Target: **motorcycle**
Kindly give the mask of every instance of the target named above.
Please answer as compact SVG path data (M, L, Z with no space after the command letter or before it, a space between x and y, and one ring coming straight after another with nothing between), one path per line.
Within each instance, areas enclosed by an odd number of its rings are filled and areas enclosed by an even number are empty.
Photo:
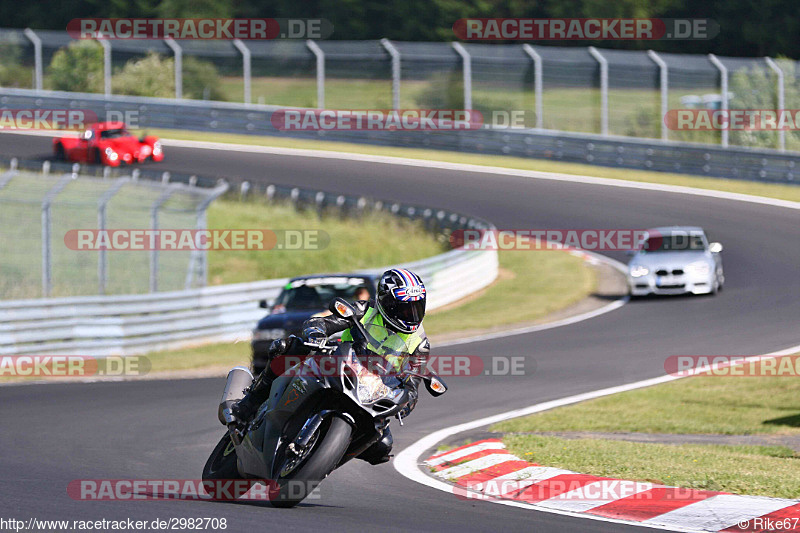
M375 356L387 363L407 359L411 352L401 337L387 329L380 335L369 333L355 317L355 311L347 301L336 297L329 306L332 313L349 321L354 341L335 343L303 343L314 352L273 381L268 400L260 407L252 421L242 428L231 414L232 406L244 396L244 390L254 381L250 370L237 366L229 374L218 412L219 420L229 428L210 456L203 470L203 481L245 480L268 485L270 502L274 507L288 508L299 504L333 471L359 455L380 440L392 417L397 418L402 426L402 413L412 399L409 393L409 378L418 378L434 397L444 394L448 386L430 370L419 373L408 370L397 370L401 365L365 364L365 359L375 360ZM240 486L232 497L239 497L250 489Z

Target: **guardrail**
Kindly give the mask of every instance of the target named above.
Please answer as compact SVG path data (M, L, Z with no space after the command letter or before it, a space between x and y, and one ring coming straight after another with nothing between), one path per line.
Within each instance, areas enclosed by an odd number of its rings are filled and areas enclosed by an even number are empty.
M286 282L285 278L180 291L140 295L42 299L0 302L0 355L44 354L51 355L89 355L93 356L128 355L211 342L220 342L247 339L256 322L265 312L257 306L260 299L273 300ZM453 251L402 266L420 273L429 291L429 310L451 303L485 287L494 281L498 272L497 251ZM378 273L384 269L370 269L362 272Z
M617 136L607 136L538 129L483 129L466 131L361 131L281 132L272 127L271 116L279 107L215 102L57 92L2 88L0 92L0 109L86 109L94 111L101 118L112 112L114 117L136 117L139 128L161 128L276 136L443 150L496 155L506 155L634 169L684 173L695 175L792 184L799 181L800 153L766 149L720 146Z
M127 355L216 341L230 341L248 338L251 330L265 312L257 306L260 300L273 300L288 280L283 278L256 282L134 295L108 295L0 301L0 355L42 354L53 355L79 354L96 356ZM272 200L286 200L300 206L322 210L336 209L344 215L357 216L368 210L383 211L393 215L421 221L429 231L444 236L456 229L492 229L491 224L479 219L440 209L374 200L301 188L240 182L240 195L262 195ZM444 306L484 288L496 279L498 272L497 251L452 251L404 265L420 274L429 290L428 310ZM172 173L168 175L135 168L136 180L153 180L157 183L186 183L205 188L211 193L219 185L216 179ZM13 161L6 161L12 172L25 168L33 169L45 166L52 172L67 168L76 175L79 169L62 163ZM107 168L87 167L83 171L101 172L106 179L116 174ZM364 269L363 273L379 273L386 269Z

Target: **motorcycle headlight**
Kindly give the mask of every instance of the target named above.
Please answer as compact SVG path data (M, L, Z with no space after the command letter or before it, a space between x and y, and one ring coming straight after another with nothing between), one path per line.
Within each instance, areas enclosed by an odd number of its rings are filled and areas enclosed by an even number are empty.
M700 261L689 264L686 268L686 271L692 274L701 275L707 275L710 271L710 266L707 262L703 261Z
M282 338L286 336L286 330L278 328L271 329L257 329L253 330L252 339L254 341L273 340Z
M363 403L372 403L388 395L392 392L390 388L384 384L380 377L371 373L363 374L358 377L358 384L356 390L359 401Z
M637 278L645 276L650 272L648 268L644 266L639 265L635 265L630 267L630 277Z

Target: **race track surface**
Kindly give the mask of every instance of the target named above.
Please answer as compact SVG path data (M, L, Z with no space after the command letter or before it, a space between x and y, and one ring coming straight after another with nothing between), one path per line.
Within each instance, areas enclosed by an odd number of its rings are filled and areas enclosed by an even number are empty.
M669 193L512 177L339 160L201 150L167 147L167 161L148 168L308 187L452 209L487 219L501 228L546 229L609 228L642 228L675 224L702 225L713 239L724 243L725 290L716 297L683 297L635 301L615 311L578 324L534 333L435 350L438 354L523 355L535 361L535 372L521 377L488 376L449 378L450 392L437 400L423 393L419 405L404 427L392 425L398 450L436 429L548 400L661 375L665 358L671 355L747 355L765 353L798 344L797 319L800 314L798 214L795 210ZM70 500L65 489L70 480L137 478L196 479L223 430L216 419L216 405L225 380L194 380L0 387L0 403L3 407L0 437L0 496L6 517L66 519L149 519L181 516L227 517L229 528L239 531L277 529L342 531L358 529L452 531L642 531L620 525L470 501L414 483L397 473L390 464L373 467L361 462L350 463L321 484L321 499L288 511L272 509L268 504L159 501L141 502L87 502ZM48 157L49 138L2 134L0 138L0 154L31 159ZM624 262L623 254L608 254Z

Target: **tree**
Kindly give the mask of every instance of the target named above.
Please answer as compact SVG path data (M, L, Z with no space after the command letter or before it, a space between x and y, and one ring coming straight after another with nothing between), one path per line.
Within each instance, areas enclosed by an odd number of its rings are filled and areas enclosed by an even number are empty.
M49 81L53 89L57 90L79 92L103 92L103 52L102 47L98 42L87 40L73 42L66 47L60 49L55 53L48 69Z

